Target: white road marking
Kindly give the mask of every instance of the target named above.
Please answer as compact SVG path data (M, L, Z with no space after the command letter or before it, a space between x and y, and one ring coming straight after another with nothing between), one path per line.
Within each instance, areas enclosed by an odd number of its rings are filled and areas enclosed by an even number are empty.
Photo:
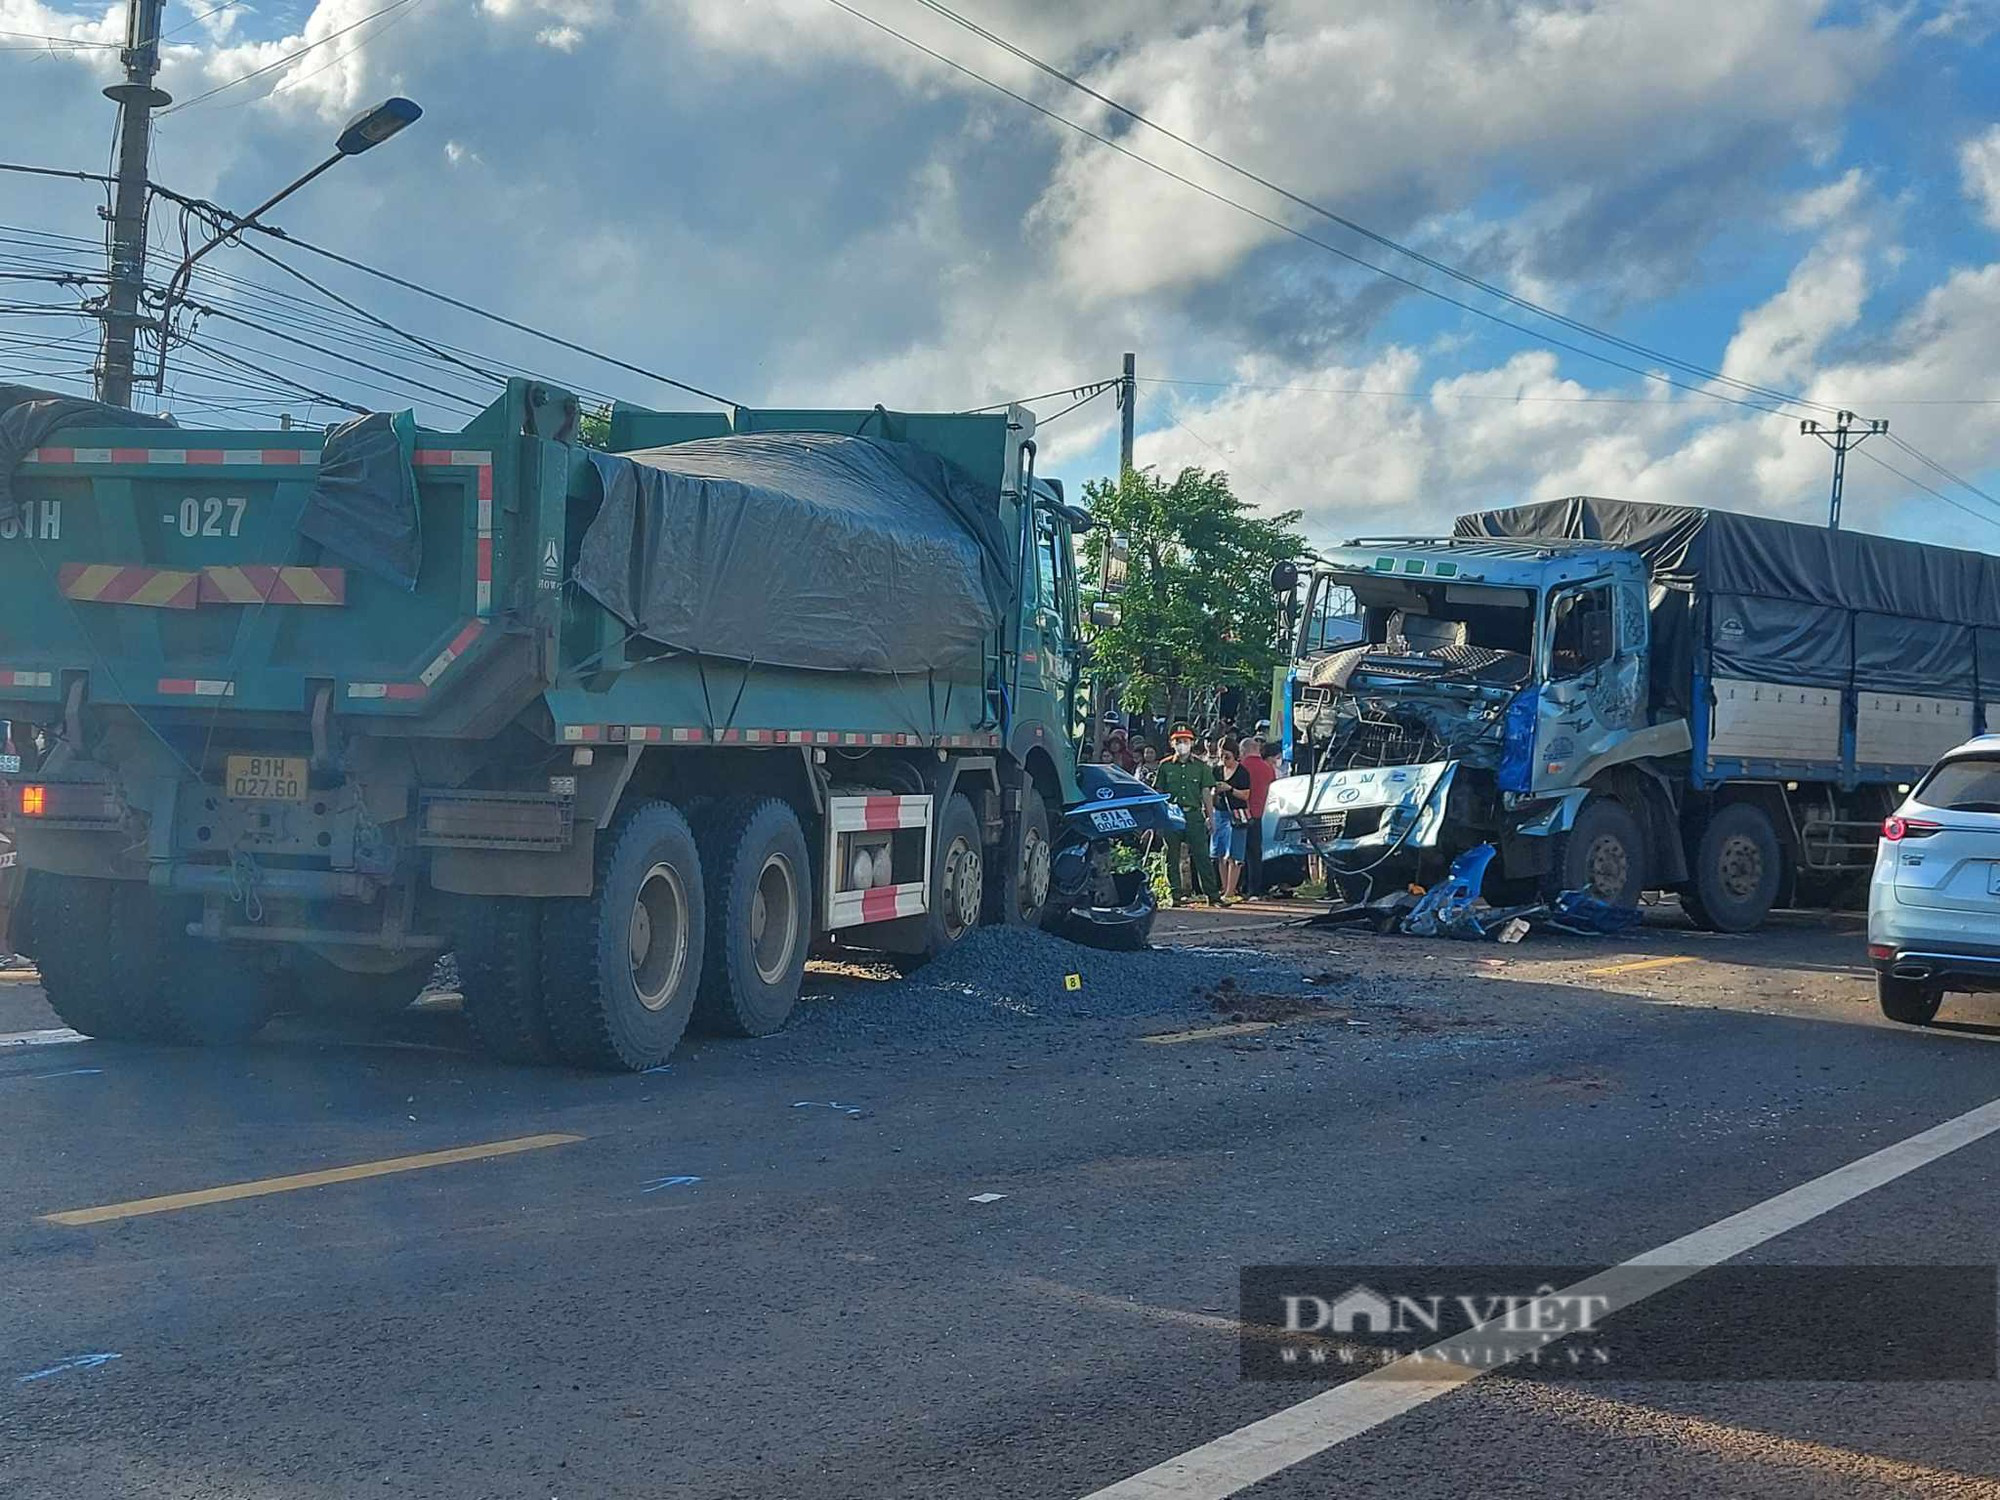
M1099 1490L1085 1500L1221 1500L1450 1392L1563 1336L1560 1326L1544 1334L1503 1333L1494 1325L1484 1325L1430 1346ZM1604 1317L1773 1239L2000 1130L1999 1098L1556 1292L1548 1301L1587 1296L1604 1298ZM1489 1365L1454 1364L1453 1357L1474 1336L1486 1346L1504 1339L1509 1355Z
M91 1039L81 1033L68 1028L47 1029L0 1035L0 1049L64 1044L87 1041Z

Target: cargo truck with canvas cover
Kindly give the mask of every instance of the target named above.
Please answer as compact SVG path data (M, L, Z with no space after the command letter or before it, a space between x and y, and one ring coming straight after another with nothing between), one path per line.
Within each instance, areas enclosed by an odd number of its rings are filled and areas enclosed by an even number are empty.
M1067 736L1080 647L1070 533L1088 519L1034 472L1033 417L842 411L613 412L610 450L581 445L574 397L522 380L459 433L431 433L382 413L318 434L67 427L10 456L0 511L0 716L38 725L47 751L8 786L29 881L21 946L40 960L52 1001L82 1031L213 1041L249 1034L289 995L394 1007L415 996L440 951L455 951L471 1024L503 1056L644 1067L666 1056L692 1015L719 1029L761 1034L784 1023L814 943L935 954L980 921L1069 924L1110 941L1144 941L1151 896L1111 864L1104 840L1164 816L1144 788L1083 788Z
M1755 926L1778 900L1828 894L1870 868L1880 819L1936 755L1984 725L2000 691L2000 567L1983 555L1706 509L1581 498L1460 517L1451 538L1390 538L1333 549L1313 575L1286 692L1295 776L1274 785L1267 811L1266 851L1323 853L1337 872L1427 871L1474 842L1495 842L1504 878L1628 903L1646 888L1676 888L1696 921L1733 931ZM1319 599L1350 590L1364 639L1330 644L1313 633Z

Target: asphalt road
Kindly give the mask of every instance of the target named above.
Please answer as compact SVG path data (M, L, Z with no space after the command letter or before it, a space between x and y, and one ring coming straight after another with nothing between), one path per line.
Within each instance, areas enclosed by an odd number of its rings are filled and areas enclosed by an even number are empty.
M893 981L816 971L802 1029L766 1043L695 1041L655 1076L607 1077L497 1067L474 1055L449 1008L370 1027L286 1021L246 1050L184 1053L63 1040L31 981L0 981L0 1495L200 1500L344 1497L1087 1496L1191 1451L1210 1478L1144 1487L1157 1496L2000 1495L2000 1387L1992 1381L1817 1381L1807 1360L1789 1381L1560 1381L1488 1373L1370 1421L1357 1388L1240 1380L1237 1272L1249 1263L1613 1265L1713 1225L2000 1098L2000 998L1949 1001L1937 1029L1898 1029L1877 1016L1853 919L1792 916L1754 939L1691 934L1669 913L1635 936L1489 947L1298 930L1277 910L1175 913L1162 936L1212 950L1260 949L1298 967L1311 1000L1223 990L1211 1015L1110 1014L1059 1024L881 1027ZM1739 1261L1811 1265L1993 1263L2000 1255L2000 1132L1923 1157L1745 1248ZM1335 1406L1294 1419L1292 1461L1256 1482L1231 1434L1326 1391ZM1060 996L1021 993L1020 1015L1052 1012Z

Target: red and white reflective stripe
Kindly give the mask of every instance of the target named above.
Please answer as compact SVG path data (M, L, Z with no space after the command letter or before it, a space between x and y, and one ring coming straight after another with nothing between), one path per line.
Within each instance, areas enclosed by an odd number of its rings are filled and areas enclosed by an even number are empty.
M0 669L0 687L33 688L53 688L53 673Z
M924 908L924 890L920 882L907 885L874 888L860 894L863 922L890 920L900 917L920 914Z
M425 698L428 688L421 683L350 682L346 688L350 699L367 700L410 701Z
M592 724L563 726L559 736L564 743L587 743L632 741L666 743L712 743L726 745L818 745L891 748L896 747L994 748L1002 744L999 734L974 734L931 737L905 732L868 733L830 730L725 728L712 731L698 726L673 727L669 726Z
M426 688L432 686L443 673L483 632L485 625L482 620L474 620L466 624L446 647L419 675L419 681Z
M829 902L829 927L844 928L923 914L926 909L926 890L922 881L906 884L873 888L863 891L840 891L833 894Z
M413 455L413 463L428 466L472 467L475 471L476 517L475 529L476 579L476 613L483 618L491 614L493 570L493 454L484 450L418 450Z
M231 697L235 696L235 684L227 680L162 678L158 681L157 690L162 696Z
M836 796L829 799L828 814L833 832L853 832L925 827L931 822L932 799L927 795L871 795L867 796Z
M22 463L74 465L84 464L295 467L307 464L317 465L320 453L316 448L236 449L74 448L45 446L32 451Z

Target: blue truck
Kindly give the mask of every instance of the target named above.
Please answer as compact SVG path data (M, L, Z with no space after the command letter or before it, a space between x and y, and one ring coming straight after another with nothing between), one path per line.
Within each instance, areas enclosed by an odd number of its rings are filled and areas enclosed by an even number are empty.
M1267 857L1317 853L1344 884L1432 878L1463 848L1494 843L1499 887L1521 894L1587 889L1607 901L1632 904L1644 890L1674 889L1694 922L1716 930L1749 931L1780 903L1845 897L1867 878L1882 818L1939 753L1994 725L2000 702L2000 564L1986 555L1709 509L1582 497L1460 516L1450 537L1364 539L1330 550L1310 574L1280 703L1293 773L1272 785L1263 827Z
M1109 849L1171 816L1136 780L1077 763L1071 739L1082 645L1071 534L1090 520L1035 470L1034 415L1023 407L983 416L852 410L611 411L608 435L586 445L573 395L520 379L461 432L431 432L384 412L319 432L187 432L49 397L0 412L0 717L31 728L37 752L6 784L26 887L15 943L38 961L50 1001L71 1025L97 1036L194 1042L240 1040L288 1003L399 1007L415 997L442 952L454 951L471 1027L502 1058L639 1069L664 1060L690 1022L752 1036L783 1026L814 948L936 956L983 922L1053 926L1110 946L1145 943L1152 895Z

